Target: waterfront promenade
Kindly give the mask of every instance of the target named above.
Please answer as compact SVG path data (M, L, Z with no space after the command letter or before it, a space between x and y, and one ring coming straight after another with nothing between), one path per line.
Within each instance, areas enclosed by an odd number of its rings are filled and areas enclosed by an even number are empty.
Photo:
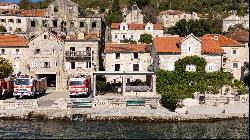
M63 119L70 120L74 119L93 120L121 120L158 121L188 121L214 119L237 118L242 118L249 117L249 103L235 103L223 104L215 106L205 104L201 105L185 106L181 108L177 108L175 112L171 112L171 111L163 107L159 104L155 104L153 108L149 102L153 102L151 100L159 102L160 96L152 98L145 99L146 101L145 106L126 106L123 101L131 98L119 96L97 96L94 98L69 98L66 92L52 92L48 91L46 95L33 99L28 98L26 99L18 99L12 98L0 101L0 119L28 119L32 118L55 119ZM78 101L80 100L91 100L91 107L83 108L74 108L71 106L72 102Z

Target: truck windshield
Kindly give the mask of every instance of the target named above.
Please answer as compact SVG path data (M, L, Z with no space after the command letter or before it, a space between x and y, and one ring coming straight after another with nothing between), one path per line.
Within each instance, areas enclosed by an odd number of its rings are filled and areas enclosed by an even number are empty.
M28 79L16 79L16 85L30 85L30 80Z
M70 86L75 85L83 85L83 81L71 81L70 84Z

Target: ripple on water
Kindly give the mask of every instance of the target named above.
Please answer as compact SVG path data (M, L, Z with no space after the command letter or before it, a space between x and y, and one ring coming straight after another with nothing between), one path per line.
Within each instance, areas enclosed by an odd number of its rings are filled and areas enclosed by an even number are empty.
M172 138L191 139L206 138L213 139L218 138L243 139L241 138L249 139L249 119L238 119L236 120L228 120L212 122L203 122L185 123L181 122L177 123L146 123L124 122L113 121L109 122L99 121L78 121L80 120L72 121L55 121L47 120L49 121L31 120L29 121L3 120L0 123L0 138L43 138L41 139L52 138L69 139L75 138L88 139L93 138L97 139L101 138L114 139L118 138L123 139L168 139Z

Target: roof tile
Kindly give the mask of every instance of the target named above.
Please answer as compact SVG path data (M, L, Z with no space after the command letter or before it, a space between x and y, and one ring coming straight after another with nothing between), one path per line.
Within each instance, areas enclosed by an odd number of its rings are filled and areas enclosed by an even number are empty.
M20 47L27 46L27 44L28 40L22 37L15 35L0 35L0 47Z
M150 52L150 46L145 44L114 44L108 43L105 45L105 49L104 52L106 53L110 53L125 52L125 53L128 52Z

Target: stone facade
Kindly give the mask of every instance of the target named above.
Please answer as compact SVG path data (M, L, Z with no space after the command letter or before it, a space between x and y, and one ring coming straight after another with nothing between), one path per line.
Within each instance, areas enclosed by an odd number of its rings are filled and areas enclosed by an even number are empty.
M160 24L154 24L150 23L144 24L137 24L135 23L129 24L125 22L119 24L115 23L111 25L111 31L110 29L111 34L110 41L114 43L120 43L122 40L129 39L139 42L137 41L140 39L140 35L145 34L150 34L154 37L159 37L163 36L163 30Z
M207 61L207 65L204 69L208 72L219 71L222 66L221 67L222 57L222 52L214 53L204 53L204 48L203 41L196 37L191 34L191 35L188 36L184 38L175 37L175 39L174 39L176 43L172 43L173 45L164 44L166 43L162 41L170 37L157 38L154 40L154 44L152 45L157 48L152 50L154 50L153 54L156 54L156 57L154 57L154 62L156 66L156 68L165 69L163 70L173 71L175 68L175 62L182 58L186 57L187 56L192 56L196 55L197 56L202 57ZM176 44L179 44L179 51L174 51L175 48L177 48ZM166 47L170 48L169 52L168 50L162 51L162 47L163 49ZM172 40L173 42L173 39L168 40Z
M168 10L160 12L157 18L158 18L158 22L162 24L165 27L163 28L167 28L175 26L175 24L179 21L183 19L190 20L199 20L198 14L194 12L190 13L186 13L181 11L175 10Z
M132 23L141 23L142 25L143 21L143 14L141 14L141 10L139 8L135 3L132 7L131 12L130 10L129 14L126 15L125 19L126 23L129 23L127 24ZM127 13L126 11L125 13Z
M236 25L237 24L242 24L244 28L249 29L249 14L248 14L243 17L241 17L235 14L232 15L224 19L223 20L223 25L222 30L223 32L227 32L229 27L232 26Z
M116 47L120 49L114 51L111 49L112 44L106 44L105 53L105 62L104 60L105 66L105 71L112 72L118 71L131 72L148 72L148 69L149 65L153 63L152 60L150 53L148 50L144 51L133 49L134 48L138 47L138 48L142 45L131 45L127 44L126 46L123 46L125 44L116 44ZM141 79L143 81L147 80L146 79L146 75L143 76L139 75L133 75L129 76L126 76L126 82L129 81L133 82L133 81L137 79ZM122 82L122 76L116 76L106 76L106 81L111 83L116 82ZM129 48L129 51L125 51L121 48L124 47ZM120 68L115 68L117 67L118 64Z
M64 41L52 33L48 31L45 31L28 42L29 48L30 49L26 52L26 60L24 60L24 63L26 63L26 69L25 74L33 76L46 75L54 75L55 77L56 90L62 89L64 85L63 81L61 80L63 76L64 56ZM47 84L51 84L53 83L49 83Z

